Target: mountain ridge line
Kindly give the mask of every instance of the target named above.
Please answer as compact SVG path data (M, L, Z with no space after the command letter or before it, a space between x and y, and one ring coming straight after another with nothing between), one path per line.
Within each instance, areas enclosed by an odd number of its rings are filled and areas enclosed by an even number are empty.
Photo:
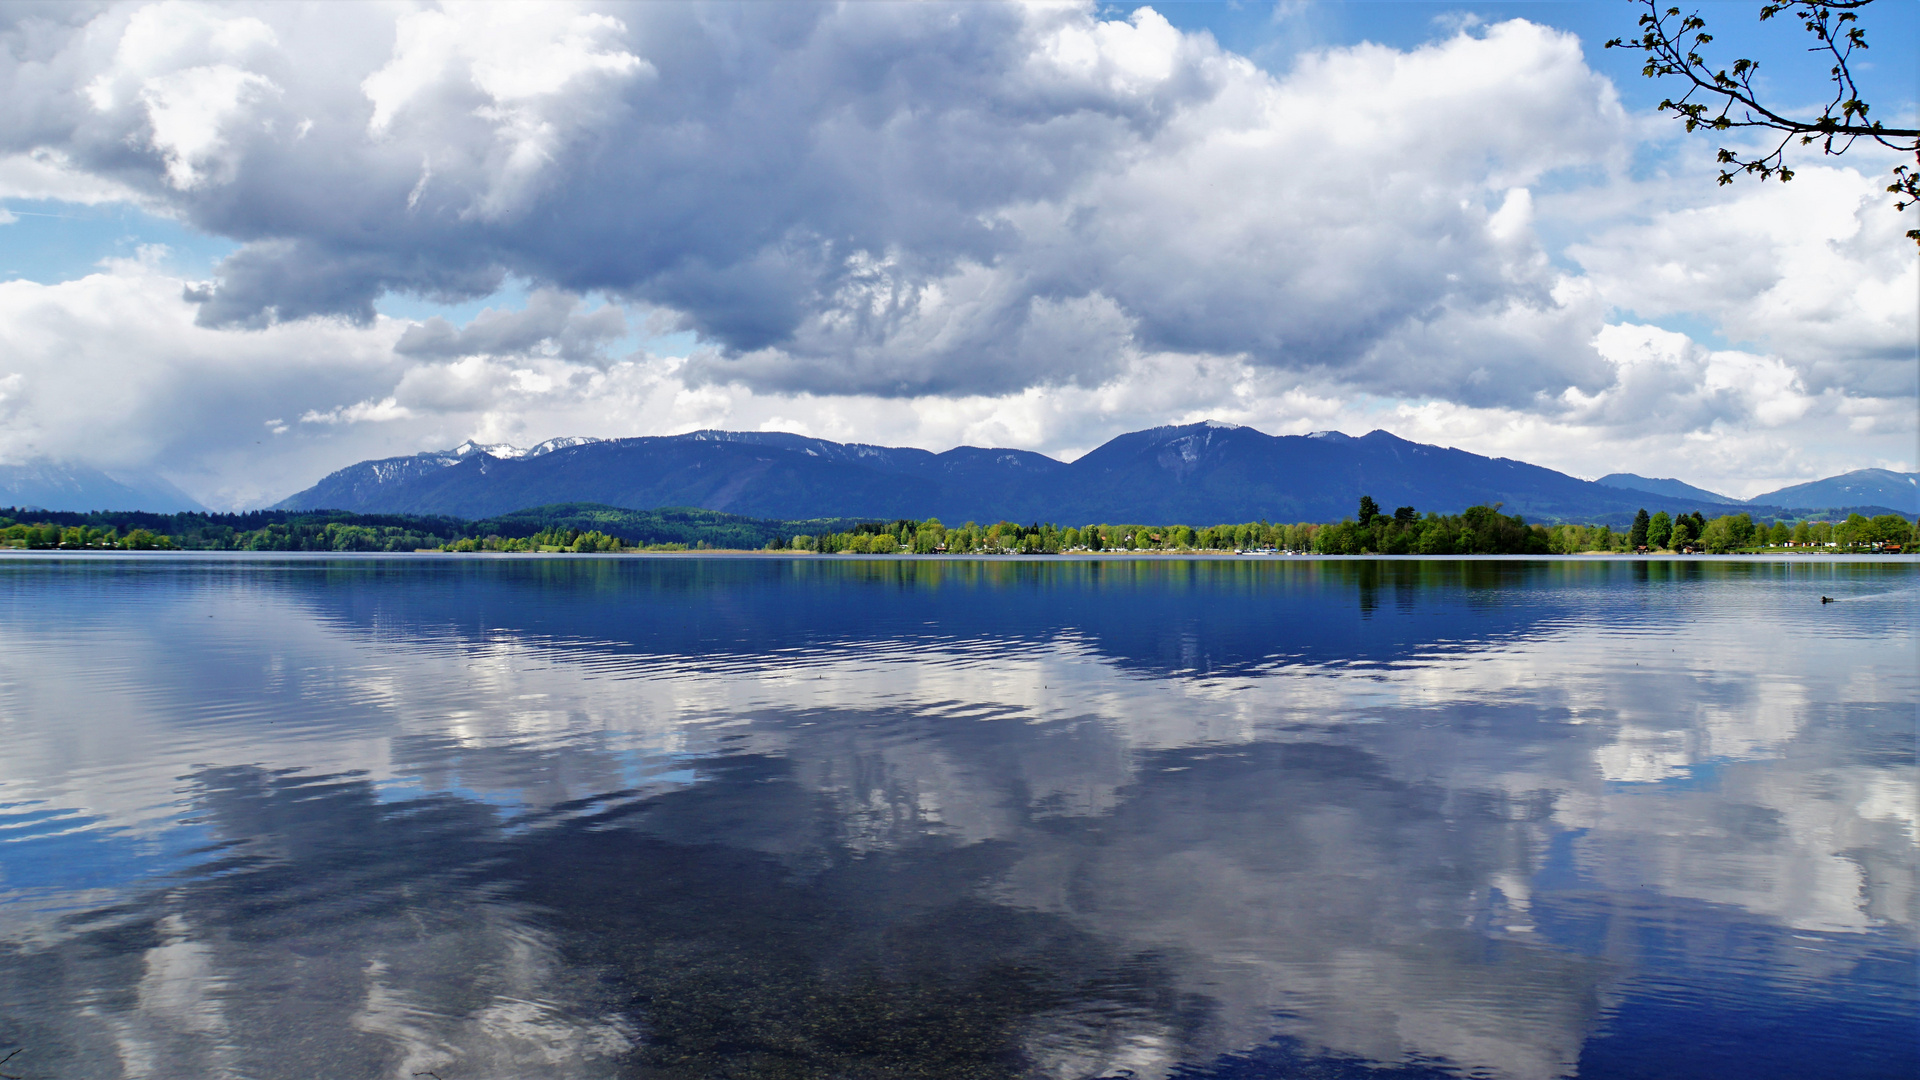
M1380 428L1358 437L1335 432L1274 436L1240 425L1203 421L1123 433L1069 463L1027 450L958 446L945 451L839 442L786 432L740 432L706 429L676 435L553 439L528 449L466 442L451 450L357 462L274 505L274 509L439 514L476 519L554 503L587 502L638 509L689 506L765 519L838 518L1114 522L1329 521L1350 513L1362 494L1383 504L1454 513L1470 505L1495 505L1539 521L1623 522L1640 508L1795 517L1793 510L1865 505L1909 515L1920 511L1863 497L1799 508L1723 496L1670 481L1699 494L1673 496L1582 479L1529 463L1405 440ZM1795 486L1813 489L1856 474Z

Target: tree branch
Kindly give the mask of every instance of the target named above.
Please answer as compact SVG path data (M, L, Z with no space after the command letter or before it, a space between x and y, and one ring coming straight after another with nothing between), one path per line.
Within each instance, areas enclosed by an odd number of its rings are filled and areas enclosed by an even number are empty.
M1759 18L1764 22L1783 12L1792 12L1817 42L1808 51L1827 55L1834 94L1816 118L1790 116L1763 103L1752 85L1760 65L1749 58L1736 59L1730 68L1713 69L1701 54L1714 39L1698 12L1683 16L1679 7L1660 8L1658 0L1635 0L1647 9L1638 19L1642 32L1637 40L1614 38L1605 45L1646 53L1647 61L1641 72L1650 79L1677 75L1691 84L1679 99L1664 99L1657 108L1682 120L1688 133L1703 127L1715 131L1759 129L1781 132L1783 137L1768 153L1749 157L1722 146L1716 160L1727 167L1717 181L1728 185L1742 172L1789 182L1795 174L1784 162L1787 150L1797 137L1801 146L1820 143L1823 155L1842 155L1863 138L1893 150L1914 153L1920 167L1920 128L1891 128L1869 117L1871 107L1861 96L1849 64L1855 51L1870 47L1857 13L1875 0L1773 0L1762 5ZM1902 211L1920 201L1920 168L1903 165L1894 168L1894 183L1886 189L1897 197L1895 207ZM1920 228L1906 234L1920 243Z

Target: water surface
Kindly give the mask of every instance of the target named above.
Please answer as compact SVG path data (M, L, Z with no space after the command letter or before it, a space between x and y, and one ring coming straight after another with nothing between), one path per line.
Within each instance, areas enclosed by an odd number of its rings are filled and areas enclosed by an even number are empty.
M0 1054L24 1077L1115 1077L1889 1077L1917 1075L1916 701L1920 701L1919 564L1894 562L1538 561L68 558L0 559Z

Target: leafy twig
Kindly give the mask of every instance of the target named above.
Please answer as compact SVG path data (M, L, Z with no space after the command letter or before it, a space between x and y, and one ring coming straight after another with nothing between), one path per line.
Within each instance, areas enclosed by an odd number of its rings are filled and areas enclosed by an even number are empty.
M1701 53L1714 40L1698 11L1684 17L1679 7L1660 8L1658 0L1637 0L1648 10L1637 19L1642 31L1638 39L1614 38L1605 45L1644 52L1648 59L1641 73L1650 78L1678 76L1691 83L1683 96L1663 100L1658 108L1684 121L1686 131L1760 129L1781 132L1781 140L1764 154L1746 155L1726 147L1719 148L1720 184L1730 184L1740 172L1789 182L1795 174L1785 161L1786 150L1797 138L1800 145L1820 144L1823 154L1839 156L1862 138L1916 156L1916 166L1898 165L1887 191L1896 196L1895 209L1902 211L1920 201L1920 128L1891 128L1869 117L1871 105L1862 98L1850 65L1855 51L1870 47L1857 13L1874 0L1773 0L1762 5L1759 18L1764 22L1783 12L1792 12L1817 42L1807 51L1826 54L1833 93L1817 118L1793 118L1762 103L1753 85L1760 63L1746 58L1736 59L1730 68L1713 69ZM1920 243L1920 228L1905 234Z

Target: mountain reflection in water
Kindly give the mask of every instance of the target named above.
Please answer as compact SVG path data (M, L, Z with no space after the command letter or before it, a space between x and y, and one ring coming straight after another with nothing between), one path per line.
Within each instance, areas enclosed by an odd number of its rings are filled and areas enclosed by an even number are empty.
M0 608L15 630L0 658L0 1049L25 1077L860 1077L1869 1077L1914 1075L1916 990L1915 703L1920 697L1914 563L780 560L735 558L245 560L0 560Z

